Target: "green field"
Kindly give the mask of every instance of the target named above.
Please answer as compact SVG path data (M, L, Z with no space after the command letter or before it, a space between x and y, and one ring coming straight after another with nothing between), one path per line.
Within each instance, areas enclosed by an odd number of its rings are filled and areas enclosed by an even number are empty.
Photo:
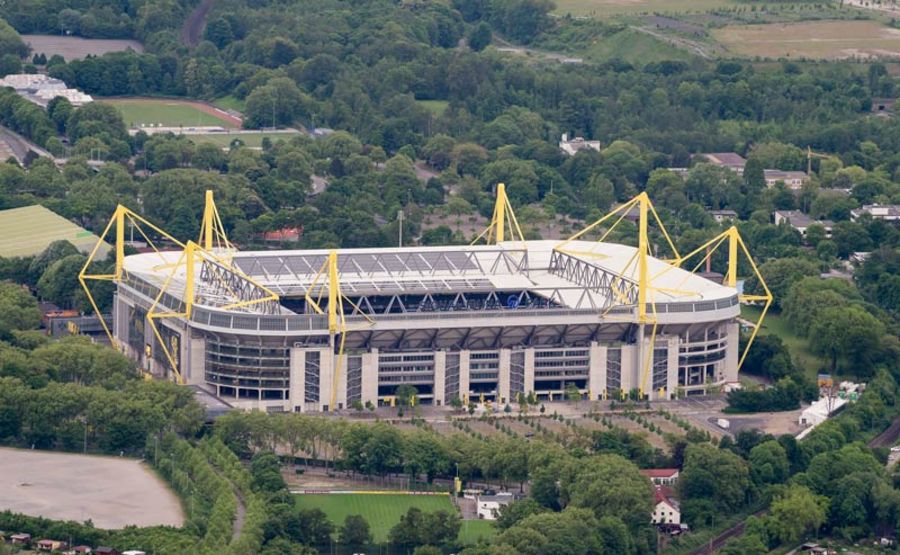
M808 339L797 335L786 320L779 314L768 311L759 334L774 334L780 337L791 354L792 360L800 364L811 379L815 380L818 370L827 363L811 352ZM741 316L748 321L754 322L758 319L761 308L743 305L741 309Z
M139 127L153 124L168 127L219 126L233 129L236 125L230 121L212 115L189 103L175 100L159 99L109 99L102 102L116 107L122 115L127 127Z
M230 95L213 100L212 104L224 110L234 110L238 112L243 112L245 105L245 101Z
M727 6L738 5L734 0L556 0L556 6L555 13L562 15L569 14L577 16L584 16L605 17L625 14L648 13L677 13L706 11Z
M298 508L308 509L317 508L322 510L337 527L341 526L348 515L362 515L368 522L375 540L380 543L386 541L390 530L410 508L416 507L425 512L443 511L456 512L449 496L436 496L393 494L300 494L294 496ZM460 530L460 539L468 543L474 543L478 538L493 535L493 529L489 521L467 521Z
M252 148L260 148L264 137L269 137L273 143L282 140L286 141L299 134L299 132L265 133L250 133L233 132L229 133L205 134L187 134L183 135L197 144L204 143L210 143L218 145L224 148L229 147L232 141L237 138L244 142L245 146Z

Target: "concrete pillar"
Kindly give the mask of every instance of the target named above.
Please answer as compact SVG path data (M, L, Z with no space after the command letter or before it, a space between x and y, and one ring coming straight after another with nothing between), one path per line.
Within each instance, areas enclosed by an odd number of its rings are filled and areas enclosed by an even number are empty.
M286 403L285 410L291 412L305 412L305 350L298 347L293 347L290 351L290 380L289 397Z
M667 373L666 399L671 399L676 393L678 385L679 350L680 340L678 336L673 336L668 338L667 344L668 348Z
M722 380L726 382L738 382L738 364L741 353L739 344L740 330L738 322L729 323L724 326L727 335L726 344L726 356L719 371L722 376Z
M511 349L500 349L498 363L498 397L497 401L500 403L506 403L510 401L511 389L510 383L511 363Z
M635 344L621 346L621 389L627 394L631 389L636 388L639 381L639 364L637 361L637 349Z
M459 377L459 393L460 399L464 401L468 400L470 388L470 350L461 350L459 353L460 360Z
M320 353L319 398L319 403L318 410L325 410L326 406L331 410L331 402L336 356L330 347L323 349L318 349Z
M377 407L378 401L378 364L379 354L377 349L372 349L371 352L364 353L362 356L362 366L361 371L362 375L361 394L361 399L364 404L368 401Z
M333 411L339 408L347 408L348 404L347 399L348 369L348 354L334 355L335 372L339 370L337 378L337 394L335 398L335 406L328 409ZM324 402L331 404L330 398Z
M443 406L446 402L445 398L446 368L446 351L435 351L434 356L433 393L434 391L433 404Z
M184 377L187 383L193 385L205 384L205 346L206 342L204 338L200 337L192 337L182 342L184 343L186 351L182 360L186 360L185 371Z
M530 347L525 349L524 372L524 381L523 388L526 396L530 393L534 392L535 388L535 348Z
M588 387L590 394L590 400L602 399L607 387L607 382L606 378L607 370L607 351L605 346L601 346L596 342L591 342L589 349L589 378Z

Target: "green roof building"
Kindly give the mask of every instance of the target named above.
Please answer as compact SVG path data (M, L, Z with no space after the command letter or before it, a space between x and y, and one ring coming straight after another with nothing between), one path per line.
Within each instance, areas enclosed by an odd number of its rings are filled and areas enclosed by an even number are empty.
M39 254L55 241L66 240L73 244L78 250L87 254L93 249L99 239L96 235L48 209L39 205L4 210L0 211L0 257L25 257ZM111 246L104 242L98 251L98 255L101 259L111 250Z

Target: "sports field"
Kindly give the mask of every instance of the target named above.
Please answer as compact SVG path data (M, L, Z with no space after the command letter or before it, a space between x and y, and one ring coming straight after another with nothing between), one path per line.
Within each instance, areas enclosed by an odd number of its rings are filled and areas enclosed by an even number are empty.
M163 525L180 526L184 519L179 500L150 468L140 460L116 457L96 456L34 450L0 448L0 509L57 520L72 520L80 522L90 519L98 528L119 529L128 525L145 526Z
M89 55L98 56L111 52L125 51L130 49L141 54L144 50L143 45L139 42L132 40L108 39L89 39L71 36L43 35L22 35L22 39L31 48L33 53L38 54L42 53L49 57L59 54L67 61L82 59Z
M127 126L132 127L151 126L178 127L219 126L229 128L239 128L240 120L204 103L169 99L135 98L102 99L103 103L113 105L120 111Z
M700 12L737 4L734 0L557 0L555 13L562 15L569 14L576 16L582 16L605 17L625 14L648 13L673 13Z
M416 507L425 512L444 510L452 513L456 511L449 496L439 495L374 494L297 494L295 498L297 507L305 509L314 508L321 509L337 527L341 526L348 515L360 515L367 519L376 542L386 542L390 530L410 508ZM470 521L462 526L459 538L471 544L479 537L493 535L493 529L488 521Z
M795 23L773 23L761 25L735 25L713 30L711 34L733 54L742 56L755 57L799 59L895 58L900 56L900 30L891 28L876 21L810 21Z

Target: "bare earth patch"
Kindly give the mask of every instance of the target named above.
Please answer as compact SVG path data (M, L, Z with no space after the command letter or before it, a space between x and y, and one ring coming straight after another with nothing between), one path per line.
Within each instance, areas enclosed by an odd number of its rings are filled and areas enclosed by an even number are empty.
M91 521L100 529L119 529L131 524L141 527L159 525L181 526L185 518L179 500L147 465L134 459L27 450L0 448L0 509L58 520Z
M132 40L108 39L87 39L79 37L46 35L22 35L23 40L31 47L33 54L45 54L48 58L55 54L61 55L68 61L85 58L90 55L100 56L106 53L124 51L131 49L139 53L144 51L143 45L139 42Z
M894 29L875 21L817 21L794 23L778 23L755 25L735 25L713 30L712 35L731 52L738 55L771 58L806 59L845 59L900 58L900 30Z

